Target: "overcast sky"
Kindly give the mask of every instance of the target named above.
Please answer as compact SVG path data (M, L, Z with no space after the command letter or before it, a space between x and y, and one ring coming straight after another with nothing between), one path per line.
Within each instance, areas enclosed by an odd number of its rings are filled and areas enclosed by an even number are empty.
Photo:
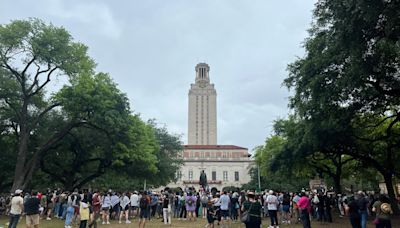
M14 19L25 19L29 17L36 17L69 30L75 40L85 43L89 48L89 53L98 64L97 70L109 73L118 84L120 89L128 95L133 112L140 113L143 119L155 118L159 123L166 124L170 132L181 134L183 142L187 142L188 89L195 78L195 65L201 61L210 64L210 77L217 91L218 144L231 144L246 147L252 150L255 146L263 144L266 137L270 135L273 121L278 118L287 116L288 90L280 85L287 75L286 68L288 63L293 62L297 56L302 56L304 52L302 46L312 19L312 11L315 0L287 0L283 1L265 0L153 0L146 1L88 0L3 0L0 9L0 24L8 23Z

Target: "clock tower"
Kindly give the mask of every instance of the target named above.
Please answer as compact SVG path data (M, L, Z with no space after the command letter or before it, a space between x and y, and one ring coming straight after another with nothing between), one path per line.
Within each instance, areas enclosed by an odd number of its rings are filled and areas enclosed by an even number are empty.
M189 108L188 131L188 145L217 145L217 137L216 92L214 85L210 83L209 72L210 68L208 64L204 63L198 63L195 68L196 74L195 83L191 85L189 92Z

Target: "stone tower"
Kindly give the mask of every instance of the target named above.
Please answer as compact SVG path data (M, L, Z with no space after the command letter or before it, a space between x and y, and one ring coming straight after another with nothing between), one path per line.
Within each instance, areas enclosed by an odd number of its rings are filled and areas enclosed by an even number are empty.
M198 63L195 68L196 74L195 83L191 85L189 92L189 106L188 129L188 145L217 145L217 121L216 98L216 91L213 84L210 83L209 72L210 68L208 64L204 63Z

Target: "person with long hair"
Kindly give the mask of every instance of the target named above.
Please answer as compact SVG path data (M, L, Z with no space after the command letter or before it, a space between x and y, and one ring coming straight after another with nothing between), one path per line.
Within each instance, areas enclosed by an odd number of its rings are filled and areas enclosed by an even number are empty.
M256 200L254 192L248 192L247 195L248 200L243 203L241 209L243 212L248 211L249 219L245 222L246 228L260 228L261 226L261 215L262 205Z

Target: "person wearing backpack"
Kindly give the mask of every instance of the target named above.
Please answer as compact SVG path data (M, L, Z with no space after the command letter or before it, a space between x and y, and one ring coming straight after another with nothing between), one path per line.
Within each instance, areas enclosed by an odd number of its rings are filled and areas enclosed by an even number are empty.
M259 201L256 200L254 192L248 192L247 195L248 200L244 202L243 203L241 209L242 210L241 219L245 224L246 228L260 228L261 226L261 214L262 206ZM245 219L244 217L247 213L247 217Z
M206 218L207 212L207 205L209 200L207 195L206 192L203 192L200 200L201 202L202 208L202 212L203 218Z
M390 201L386 196L382 195L381 195L378 200L374 203L372 207L372 211L376 213L376 218L374 221L375 226L376 224L376 228L391 228L391 216L393 212L391 208Z
M143 193L142 191L142 195L139 202L140 215L139 220L139 228L144 228L145 226L146 219L149 219L149 212L150 198L147 194L145 190Z
M195 221L196 217L195 216L196 205L197 197L191 192L189 192L188 196L186 198L186 212L187 210L189 220L191 220Z

